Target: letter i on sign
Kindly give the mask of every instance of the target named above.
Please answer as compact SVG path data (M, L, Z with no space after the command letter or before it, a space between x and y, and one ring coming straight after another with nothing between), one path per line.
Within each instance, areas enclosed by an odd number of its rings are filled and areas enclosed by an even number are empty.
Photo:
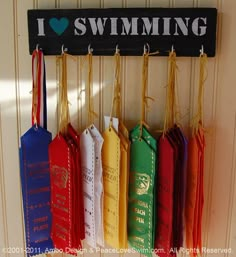
M42 18L39 18L37 19L38 23L38 36L45 36L44 27L44 20L46 19Z

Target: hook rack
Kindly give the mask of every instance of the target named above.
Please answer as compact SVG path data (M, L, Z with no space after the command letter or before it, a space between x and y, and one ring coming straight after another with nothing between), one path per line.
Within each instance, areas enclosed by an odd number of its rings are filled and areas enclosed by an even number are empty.
M58 55L62 53L61 45L66 45L71 55L86 55L89 51L96 55L114 55L114 46L117 52L118 47L121 55L130 56L141 56L143 51L154 52L160 56L167 56L170 50L175 51L177 56L199 56L199 49L203 50L209 57L215 56L216 44L216 35L217 9L213 8L113 8L109 9L78 9L28 10L29 48L31 55L34 49L39 47L43 50L45 55ZM87 49L89 45L91 49Z

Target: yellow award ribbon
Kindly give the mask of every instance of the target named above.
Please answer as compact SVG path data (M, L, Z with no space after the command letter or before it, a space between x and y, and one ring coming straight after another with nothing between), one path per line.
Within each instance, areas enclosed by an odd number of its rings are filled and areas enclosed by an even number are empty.
M104 140L102 151L103 175L104 197L104 236L105 240L111 247L115 248L119 248L119 210L120 180L120 140L118 135L112 126L110 126L103 132L103 136Z
M128 247L127 230L127 221L128 199L128 184L129 162L129 154L130 150L129 135L128 131L121 120L121 84L120 80L121 62L119 51L116 51L114 58L115 62L114 89L111 110L109 128L106 129L103 135L104 139L103 152L104 186L105 195L104 200L104 215L105 239L108 244L118 249L124 249ZM119 119L118 134L113 127L112 114ZM108 181L108 176L114 180ZM113 208L114 212L111 214L110 209ZM114 200L110 200L112 196ZM119 192L123 192L120 195Z

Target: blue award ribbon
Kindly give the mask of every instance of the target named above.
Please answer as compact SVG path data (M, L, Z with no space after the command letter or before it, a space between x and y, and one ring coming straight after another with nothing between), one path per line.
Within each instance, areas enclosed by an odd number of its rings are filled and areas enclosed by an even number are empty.
M19 149L20 163L20 173L22 190L24 217L26 244L26 252L28 257L44 253L53 250L53 243L50 236L51 230L52 219L50 201L51 201L50 182L49 159L48 148L52 138L51 133L46 130L46 109L46 90L45 67L42 51L36 49L34 55L32 58L34 82L33 85L33 97L35 97L34 93L40 91L39 101L35 101L40 106L33 107L32 110L39 108L43 113L38 126L37 121L21 138L21 148Z
M27 256L31 256L43 253L53 248L53 244L50 237L51 229L50 193L50 179L48 155L48 146L52 139L51 133L40 127L32 126L21 138L20 160L21 172L21 177L24 213L25 224L26 250L30 248L30 252L27 252Z

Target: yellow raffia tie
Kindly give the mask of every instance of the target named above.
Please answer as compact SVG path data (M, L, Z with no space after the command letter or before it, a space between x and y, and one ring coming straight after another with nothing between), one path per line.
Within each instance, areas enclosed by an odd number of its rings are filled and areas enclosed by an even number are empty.
M60 82L59 89L59 111L60 109L59 115L60 119L59 120L59 130L62 134L66 134L67 130L67 125L69 121L69 110L67 92L67 58L65 53L63 53L60 60L61 60L60 64L61 64L60 68L61 72Z
M87 84L88 82L88 111L87 126L88 126L93 123L94 123L94 119L98 117L97 112L96 114L94 110L93 95L93 70L93 57L92 52L90 52L87 54L88 68L88 79Z
M176 59L176 55L175 51L171 51L169 54L168 63L168 71L169 69L168 77L168 81L166 99L165 119L164 122L164 129L163 134L165 134L168 130L170 128L175 124L176 116L177 112L176 103L176 72L177 68Z
M154 99L148 96L146 96L146 94L148 83L148 69L149 59L149 55L152 55L148 52L144 52L143 57L142 76L142 85L141 106L141 110L140 129L140 133L139 138L142 139L143 125L149 128L149 126L146 121L146 109L150 108L149 107L148 104L148 100L150 100L154 101Z
M118 119L121 119L121 80L120 76L121 70L121 61L120 54L118 51L115 55L115 89L114 87L115 93L114 100L115 110L115 114Z
M203 104L204 88L204 84L207 78L207 72L206 68L207 62L207 56L205 53L201 53L199 57L199 79L198 98L198 102L197 113L194 118L193 121L193 135L197 133L199 128L199 126L203 126Z
M121 81L120 77L121 65L121 60L119 51L117 51L114 56L115 68L114 80L113 89L113 96L111 109L110 116L110 122L109 126L113 125L112 124L112 120L113 112L116 118L121 119Z
M60 74L59 93L59 132L61 132L64 136L67 132L67 126L70 121L69 108L68 93L67 95L68 90L67 83L67 58L68 56L74 59L74 60L76 59L72 56L66 53L64 53L59 57L58 58L60 70Z
M33 117L34 123L36 126L37 128L37 117L38 101L38 78L39 62L38 51L36 57L37 58L36 73L36 82L33 87L32 93L33 95L32 94L32 99L33 103L32 101L33 111L32 109L33 113ZM34 78L33 79L34 81Z

